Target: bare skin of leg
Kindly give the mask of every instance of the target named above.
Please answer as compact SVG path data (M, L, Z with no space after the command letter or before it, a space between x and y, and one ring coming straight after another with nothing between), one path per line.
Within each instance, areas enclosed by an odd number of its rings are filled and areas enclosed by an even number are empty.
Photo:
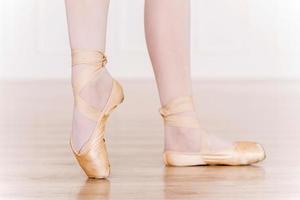
M190 2L187 0L145 0L145 30L148 49L155 75L160 97L161 104L162 106L179 97L192 95L192 84L190 72ZM224 140L218 138L212 135L208 135L204 130L200 129L173 127L165 126L165 150L179 151L196 152L201 151L201 141L206 140L212 148L221 149L230 145L230 143ZM196 116L196 112L185 112L179 114L186 116Z
M82 0L78 1L72 0L65 0L69 33L70 43L72 49L98 50L104 53L105 51L107 17L109 4L109 0ZM101 110L106 104L110 94L112 86L112 78L106 69L103 69L101 77L95 82L89 84L84 88L80 94L82 98L90 104L98 108ZM88 139L92 133L96 125L96 122L90 120L83 115L74 107L72 131L72 140L75 150L79 151L84 144ZM79 78L83 68L87 66L84 65L77 65L72 67L72 85Z

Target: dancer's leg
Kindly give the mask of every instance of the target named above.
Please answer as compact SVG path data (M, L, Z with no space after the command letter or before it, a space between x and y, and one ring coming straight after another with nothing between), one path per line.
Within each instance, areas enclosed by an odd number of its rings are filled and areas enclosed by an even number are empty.
M174 98L186 95L191 95L190 60L190 24L189 20L190 16L189 7L189 0L146 0L145 5L145 21L146 37L149 51L159 91L161 103L164 105Z
M190 69L190 4L189 0L145 0L145 27L147 44L155 75L160 97L161 104L164 105L178 97L187 96L192 96ZM188 151L199 151L201 148L201 141L208 140L204 131L200 129L196 129L165 126L165 150ZM210 136L210 143L217 147L222 147L227 144L221 140ZM195 112L186 112L180 114L186 116L195 116Z
M109 0L82 0L78 1L72 0L65 0L67 13L70 43L72 49L76 49L97 50L103 52L105 51L106 31L107 17L109 4ZM102 74L97 80L88 84L80 93L81 97L88 103L100 109L104 107L110 94L112 86L112 79L108 72L103 68ZM74 111L72 133L72 139L75 150L79 151L82 146L87 140L95 128L96 122L87 118L83 115L75 108ZM87 66L81 64L72 67L72 82L73 84L79 81L84 69Z

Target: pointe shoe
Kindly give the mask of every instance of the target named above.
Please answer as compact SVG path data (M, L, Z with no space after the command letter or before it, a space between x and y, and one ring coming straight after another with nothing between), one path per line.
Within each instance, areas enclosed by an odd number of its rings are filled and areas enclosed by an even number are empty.
M77 83L73 84L74 95L75 99L75 108L79 110L79 112L89 119L97 122L95 129L87 141L77 153L73 147L72 140L70 138L70 146L80 166L89 178L107 178L110 173L110 165L104 137L106 123L110 113L123 101L124 97L122 87L117 81L113 80L111 93L106 105L105 106L102 111L100 111L83 100L80 95L80 91L91 81L97 80L97 76L101 75L101 70L105 65L107 61L105 55L99 51L83 50L72 50L72 65L85 64L82 74Z
M165 164L171 166L186 166L209 165L249 165L264 160L266 156L263 148L261 145L254 142L244 141L234 142L232 146L228 148L220 150L215 150L209 147L207 142L203 141L200 152L187 152L165 151L163 155ZM187 116L178 116L177 114L184 112L194 111L194 108L191 96L186 96L175 99L160 109L161 116L164 118L165 125L169 126L191 128L200 128L198 120L193 117Z

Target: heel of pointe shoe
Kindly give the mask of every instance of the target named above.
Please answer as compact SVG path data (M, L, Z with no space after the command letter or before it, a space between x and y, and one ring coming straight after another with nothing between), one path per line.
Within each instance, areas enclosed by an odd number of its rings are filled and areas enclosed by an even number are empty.
M123 89L121 85L118 81L114 81L116 93L117 93L116 98L118 100L118 104L122 103L124 99L124 93Z
M110 108L107 110L106 115L107 115L111 112L120 104L124 101L124 94L123 89L119 82L118 82L115 80L113 80L113 88L112 95L110 100L111 104Z

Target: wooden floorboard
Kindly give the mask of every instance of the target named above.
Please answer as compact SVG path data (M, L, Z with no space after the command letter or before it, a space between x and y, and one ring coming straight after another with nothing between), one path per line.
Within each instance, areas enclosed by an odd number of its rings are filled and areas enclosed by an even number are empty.
M87 180L85 176L73 158L68 143L71 125L72 97L69 81L54 81L0 82L0 199L57 199L85 199L139 199L198 199L231 199L245 200L262 199L300 199L300 81L195 81L194 86L196 104L202 126L209 131L220 136L238 140L244 139L257 141L263 144L267 152L267 158L265 162L253 166L241 167L228 167L220 166L179 168L169 167L164 167L162 160L163 141L162 122L158 113L159 104L156 87L152 81L121 81L124 85L126 95L124 103L111 116L107 129L107 139L112 169L111 177L107 180Z

